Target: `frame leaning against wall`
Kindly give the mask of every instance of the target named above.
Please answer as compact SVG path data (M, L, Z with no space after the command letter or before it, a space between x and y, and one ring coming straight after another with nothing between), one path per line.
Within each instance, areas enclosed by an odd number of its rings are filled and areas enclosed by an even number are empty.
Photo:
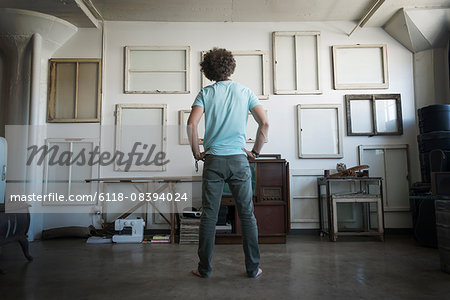
M388 78L387 47L385 44L364 45L357 44L355 45L338 45L332 46L333 64L333 69L334 89L388 89Z
M124 62L124 93L137 94L185 94L190 93L190 46L169 47L163 46L124 46ZM135 76L148 76L140 79L147 85L151 84L153 86L134 87L139 81ZM183 55L176 55L178 51Z
M320 70L321 66L320 59L320 31L283 31L281 32L273 32L272 38L273 48L273 78L274 94L295 94L321 94L321 82ZM313 82L308 82L312 78ZM281 41L285 39L284 43Z
M246 86L255 92L256 96L261 100L266 100L269 98L269 94L266 82L267 78L267 68L268 61L266 52L261 50L237 51L231 50L232 53L236 61L236 66L235 73L231 75L231 79L236 80L242 84ZM256 65L252 66L246 66L246 68L240 68L239 63L239 59L247 59L247 63L251 64L256 62ZM214 83L207 79L202 72L201 79L201 83L202 87L207 86ZM203 56L209 51L202 51L201 56L203 61ZM259 79L257 83L252 82L254 78L258 79L259 76ZM256 71L256 74L248 73L250 71ZM254 58L254 61L249 60L250 58Z
M378 176L383 178L383 190L384 212L410 212L409 193L409 188L411 184L410 180L410 169L409 146L406 144L391 144L387 145L358 145L358 164L367 164L371 166L370 172L372 176ZM370 159L383 161L380 163L372 163ZM369 154L370 151L375 151L374 155ZM403 192L402 197L400 197L400 192Z

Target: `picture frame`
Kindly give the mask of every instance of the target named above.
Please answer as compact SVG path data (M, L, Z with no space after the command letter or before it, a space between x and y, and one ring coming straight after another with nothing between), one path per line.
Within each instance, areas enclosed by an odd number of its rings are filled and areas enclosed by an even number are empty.
M124 74L124 93L131 94L186 94L190 93L190 46L184 46L170 47L166 46L124 46L125 53Z
M99 123L101 116L101 96L102 74L101 60L90 58L60 58L49 60L49 82L47 112L47 123Z
M406 144L385 144L381 145L358 145L358 165L366 164L371 166L370 170L371 176L383 178L383 204L384 212L410 212L409 189L411 184L410 179L410 169L409 146Z
M387 50L386 44L358 44L354 45L338 45L332 46L333 68L334 89L387 89L389 86L388 73Z
M280 31L272 33L273 65L273 80L274 94L281 95L321 94L321 78L320 31Z
M53 164L50 162L51 158L46 155L44 164L43 181L43 194L59 193L69 200L69 195L84 195L89 194L93 195L98 188L98 184L94 182L86 182L84 179L98 177L98 168L88 164L82 164L74 163L61 165L59 164ZM61 155L67 151L76 155L82 152L87 153L100 145L98 139L90 138L46 138L45 145L50 149L56 145L58 148L58 154ZM89 206L98 204L98 199L91 199L94 201L42 201L42 206Z
M346 111L347 133L348 136L372 136L379 135L383 136L392 135L403 135L403 126L401 100L401 94L351 94L349 95L345 95Z
M136 142L142 143L137 150L141 152L150 151L150 148L154 145L153 155L159 152L166 153L167 133L166 125L167 125L167 104L117 104L115 114L116 118L115 135L115 152L119 151L125 153L129 153ZM114 171L138 171L144 172L149 171L166 171L166 165L157 166L153 164L149 165L136 166L134 157L133 162L128 170L123 166L118 165L116 159L114 162ZM149 146L144 151L143 147L146 144Z
M247 50L239 51L233 50L231 51L236 62L236 69L230 78L235 81L240 83L252 90L260 100L266 100L269 98L269 94L267 82L267 75L268 65L267 52L259 50ZM206 78L202 72L201 77L201 84L202 88L214 83ZM208 51L202 51L201 56L203 57Z
M297 107L297 124L298 142L299 158L343 158L343 145L341 117L341 105L337 104L299 104ZM321 118L322 122L318 122Z

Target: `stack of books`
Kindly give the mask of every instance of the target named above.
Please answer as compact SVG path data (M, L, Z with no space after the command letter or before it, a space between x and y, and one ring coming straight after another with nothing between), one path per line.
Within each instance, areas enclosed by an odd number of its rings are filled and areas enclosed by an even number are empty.
M179 243L182 244L198 244L199 238L199 233L200 219L198 218L181 218L180 223L180 239Z
M224 225L216 225L216 234L231 234L232 232L232 225L228 223Z
M170 241L170 235L154 235L152 238L151 243L169 243Z

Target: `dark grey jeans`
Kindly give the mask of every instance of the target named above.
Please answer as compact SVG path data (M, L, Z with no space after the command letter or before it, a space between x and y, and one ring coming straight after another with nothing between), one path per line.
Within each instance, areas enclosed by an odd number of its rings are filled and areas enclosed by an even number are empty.
M199 236L199 243L198 254L199 258L198 271L204 277L209 277L212 269L211 262L213 254L215 239L215 231L222 194L225 182L228 183L233 196L241 223L241 227L247 274L250 278L256 276L258 270L260 259L257 224L253 212L251 172L246 155L240 155L221 156L211 155L207 155L204 164L202 184L202 212Z

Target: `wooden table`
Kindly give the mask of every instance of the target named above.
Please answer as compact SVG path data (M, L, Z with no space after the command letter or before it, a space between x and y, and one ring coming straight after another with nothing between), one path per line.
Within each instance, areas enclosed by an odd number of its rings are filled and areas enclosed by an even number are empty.
M160 194L167 190L168 192L173 194L174 190L174 184L185 182L201 182L202 178L201 176L192 176L190 177L139 177L95 178L84 180L87 182L103 182L103 192L105 192L105 183L109 184L120 183L129 183L140 193L145 193L135 184L140 183L159 182L164 184L152 193ZM149 203L157 212L170 226L171 243L173 244L175 240L175 216L178 216L174 209L175 203L172 201L168 220L159 209L155 205L152 201L141 201L117 218L118 219L125 219L139 208ZM106 223L106 202L102 200L102 217L104 228L109 228L114 226L114 222ZM147 211L146 209L145 218L147 221Z

